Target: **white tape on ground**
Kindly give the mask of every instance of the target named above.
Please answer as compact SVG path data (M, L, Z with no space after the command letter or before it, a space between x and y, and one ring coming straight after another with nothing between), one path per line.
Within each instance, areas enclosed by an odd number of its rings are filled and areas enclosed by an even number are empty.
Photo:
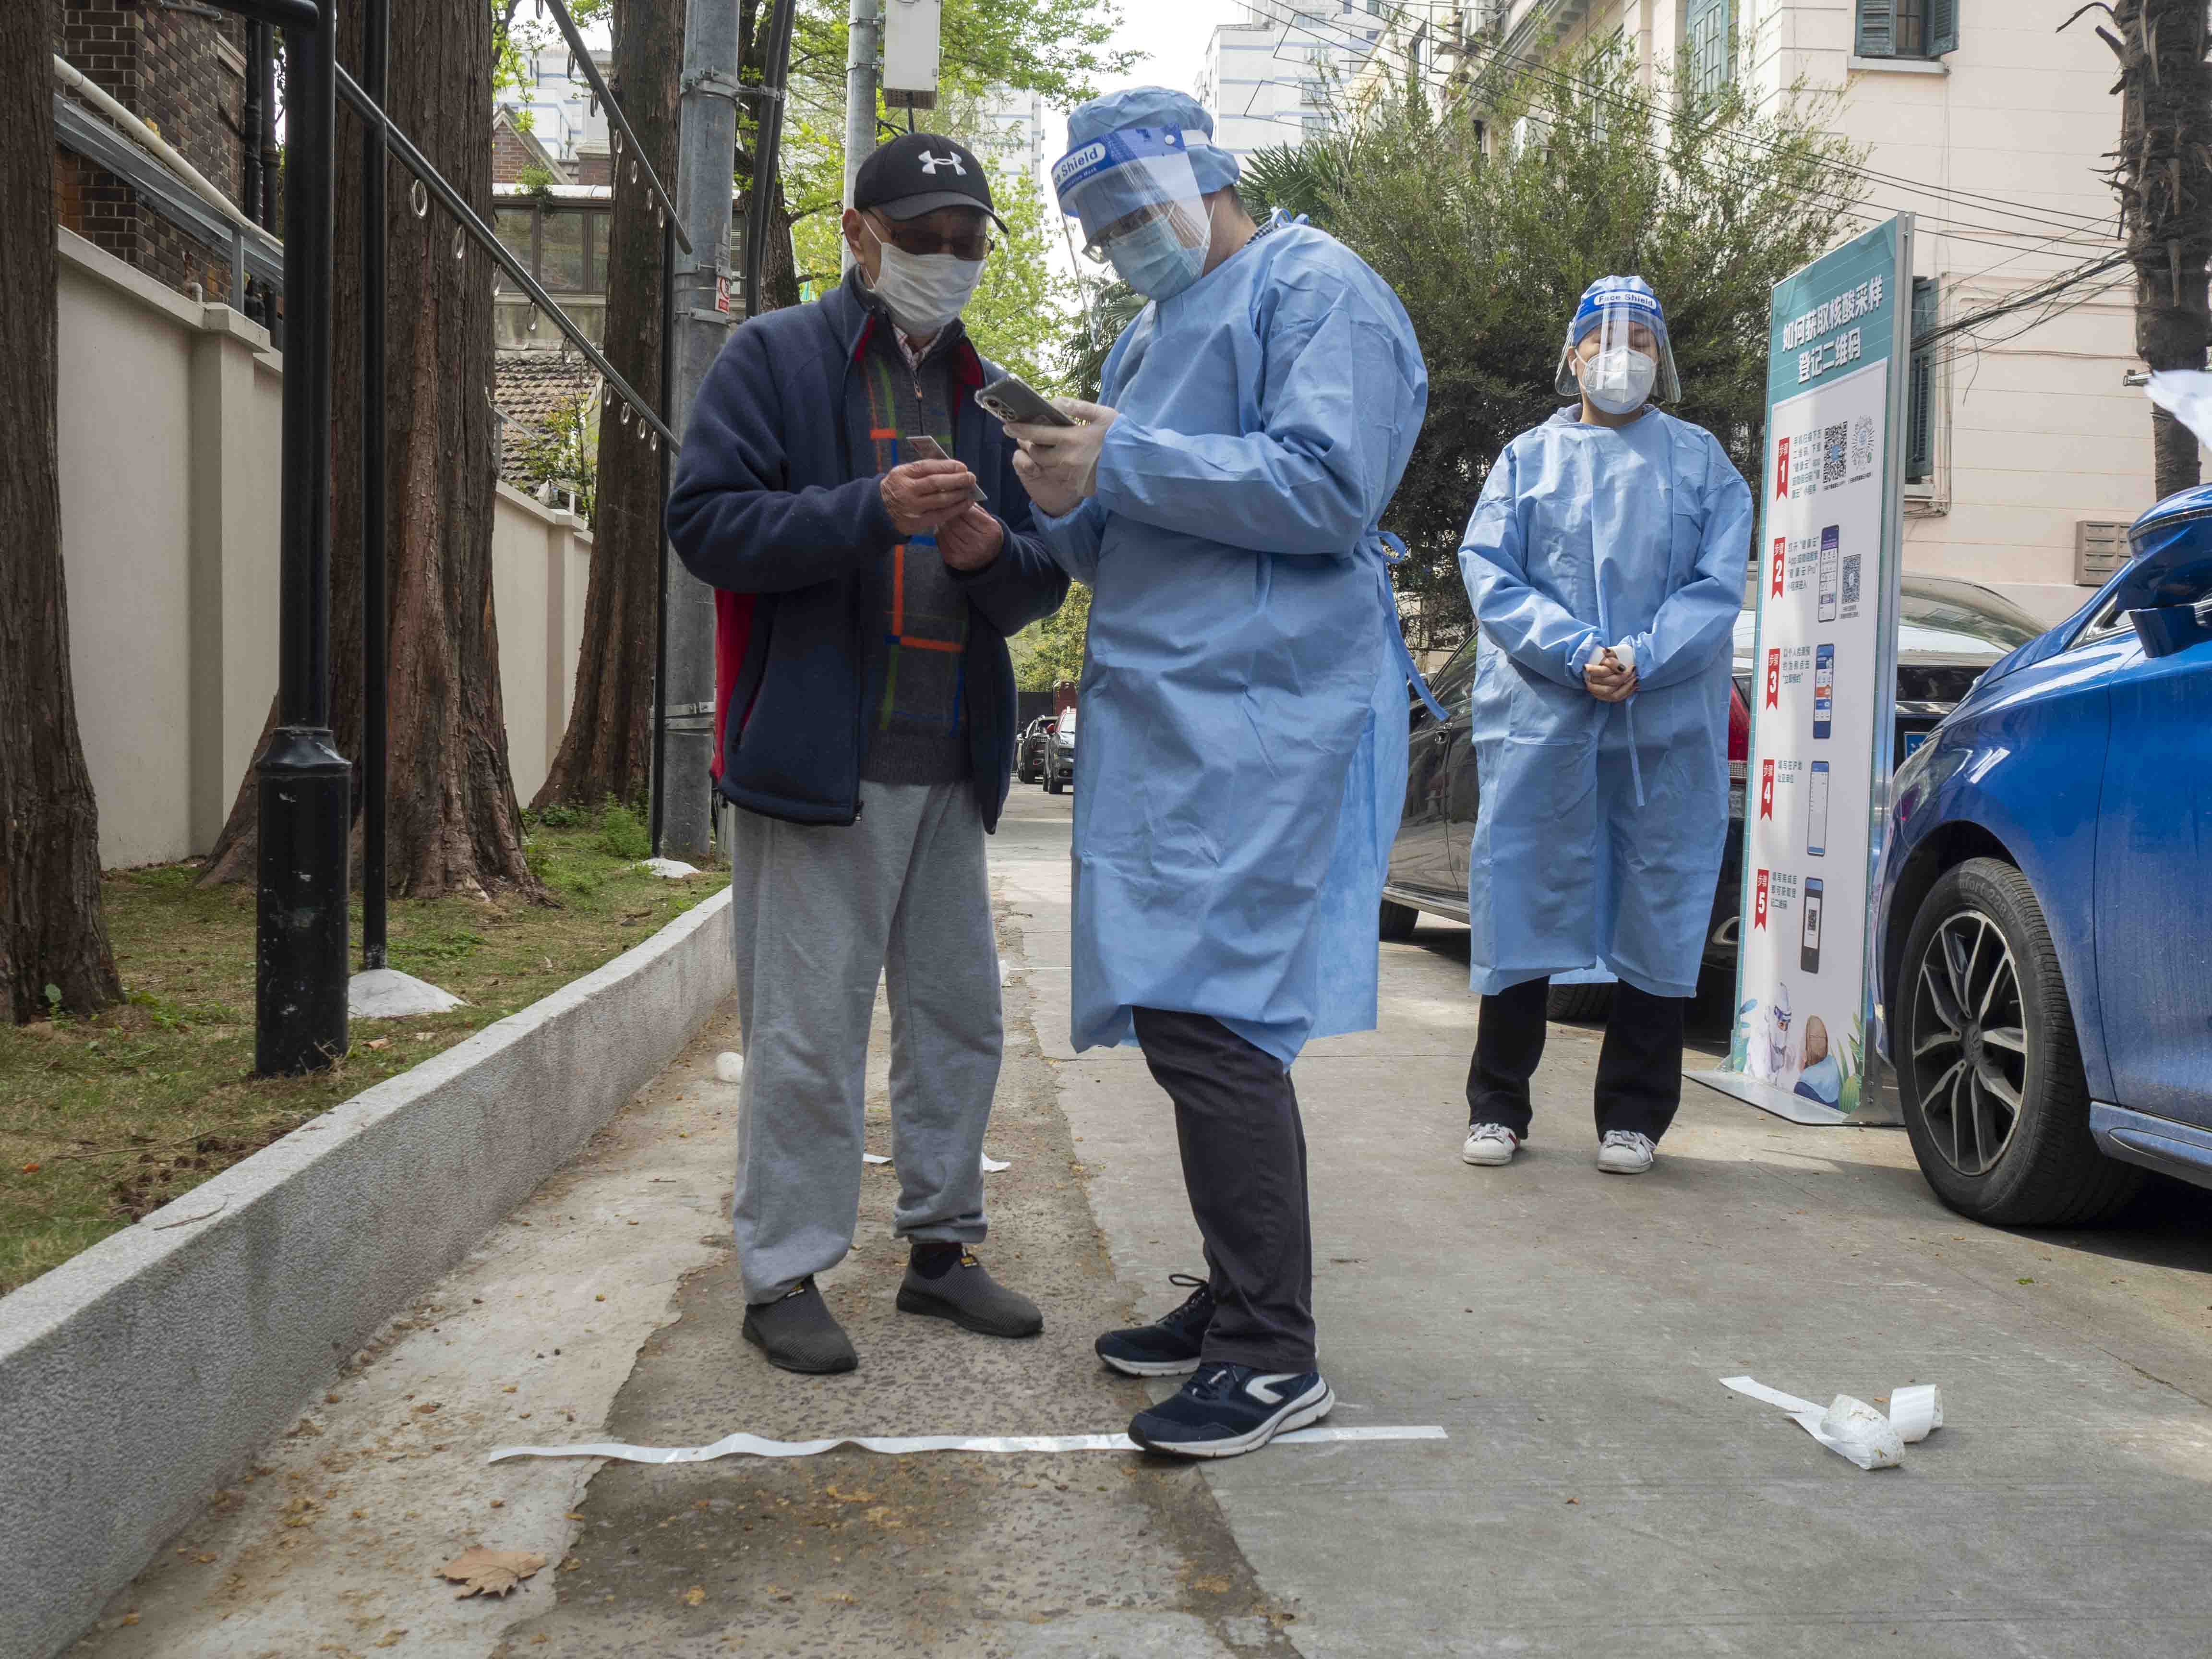
M846 1444L891 1455L933 1451L1057 1453L1084 1451L1134 1451L1139 1449L1124 1434L992 1437L850 1437L796 1442L775 1441L738 1431L703 1447L660 1448L599 1442L566 1446L516 1446L497 1449L488 1456L488 1464L521 1457L592 1457L656 1465L702 1462L732 1455L787 1458L817 1455ZM1386 1441L1443 1440L1448 1437L1441 1425L1395 1427L1315 1427L1281 1435L1273 1444L1285 1445Z

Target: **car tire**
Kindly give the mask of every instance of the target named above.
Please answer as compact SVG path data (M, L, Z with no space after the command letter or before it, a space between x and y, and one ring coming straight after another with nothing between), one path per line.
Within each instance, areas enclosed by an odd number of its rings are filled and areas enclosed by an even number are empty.
M1546 1015L1549 1020L1573 1023L1595 1023L1607 1018L1613 1004L1613 987L1609 984L1553 985L1547 989Z
M1412 939L1420 914L1417 908L1384 899L1380 903L1378 932L1382 941L1402 942Z
M1998 1226L2080 1226L2107 1218L2127 1204L2142 1183L2142 1171L2102 1155L2090 1133L2088 1091L2066 985L2041 907L2025 876L2008 862L1984 858L1966 861L1940 877L1914 919L1891 1002L1895 1013L1892 1046L1905 1127L1924 1176L1944 1205L1971 1218Z

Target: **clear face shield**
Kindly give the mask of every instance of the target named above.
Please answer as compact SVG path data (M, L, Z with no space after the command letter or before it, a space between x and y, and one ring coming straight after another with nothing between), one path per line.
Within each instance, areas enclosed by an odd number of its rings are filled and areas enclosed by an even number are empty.
M1188 285L1202 270L1211 241L1210 217L1180 131L1163 128L1124 128L1074 149L1054 166L1053 178L1061 210L1073 223L1070 240L1079 232L1083 255L1095 264L1111 264L1123 280L1148 298L1163 298Z
M1632 415L1649 402L1672 403L1680 399L1680 385L1662 319L1655 303L1638 303L1638 296L1626 296L1626 303L1609 303L1593 319L1579 315L1571 331L1558 368L1555 389L1560 396L1585 396L1593 406L1610 415Z

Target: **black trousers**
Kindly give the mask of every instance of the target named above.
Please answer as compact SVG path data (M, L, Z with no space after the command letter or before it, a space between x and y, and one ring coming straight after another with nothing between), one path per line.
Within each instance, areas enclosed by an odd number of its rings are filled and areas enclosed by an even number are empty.
M1287 1068L1211 1016L1140 1008L1133 1010L1135 1031L1152 1074L1174 1103L1180 1155L1188 1197L1201 1236L1216 1312L1203 1346L1203 1361L1254 1366L1265 1371L1300 1374L1316 1369L1306 1151L1300 1115Z
M1594 1097L1597 1133L1622 1130L1641 1133L1657 1142L1670 1125L1680 1103L1686 999L1652 996L1624 981L1617 984L1601 1054ZM1471 1122L1496 1122L1526 1139L1532 1115L1529 1084L1545 1049L1547 978L1538 978L1482 998L1477 1039L1466 1089Z

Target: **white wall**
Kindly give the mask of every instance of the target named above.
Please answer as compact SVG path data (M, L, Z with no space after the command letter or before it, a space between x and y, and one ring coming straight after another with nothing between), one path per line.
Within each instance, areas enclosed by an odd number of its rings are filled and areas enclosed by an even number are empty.
M59 229L58 443L65 576L78 725L100 809L101 864L110 867L185 858L210 848L255 751L276 687L282 366L264 331L227 307L189 301L67 231ZM526 802L544 779L565 726L579 645L592 538L573 515L555 514L502 485L494 511L494 594L514 781Z

